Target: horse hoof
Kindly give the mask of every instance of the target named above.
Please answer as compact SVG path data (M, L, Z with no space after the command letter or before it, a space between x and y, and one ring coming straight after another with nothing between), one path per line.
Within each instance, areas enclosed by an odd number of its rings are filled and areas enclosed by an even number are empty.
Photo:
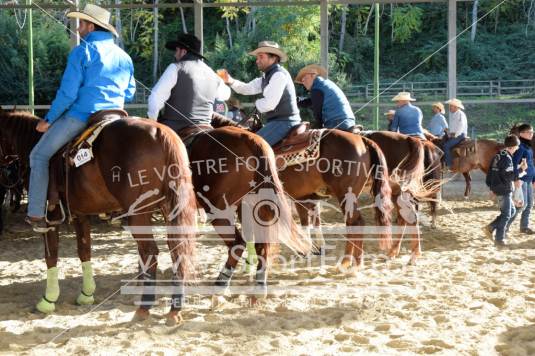
M132 319L132 322L142 322L146 320L150 317L150 313L149 310L141 308L138 308L135 313Z
M254 297L256 297L258 299L265 299L267 296L267 292L268 292L267 288L268 288L266 284L257 284L254 289Z
M350 268L351 264L351 260L349 259L345 259L341 261L337 266L338 271L343 273L347 271Z
M416 266L417 264L417 256L412 256L409 260L408 265L411 266Z
M42 313L47 314L54 312L55 308L55 303L50 303L43 298L37 303L36 308L36 310Z
M167 315L166 321L166 325L170 327L178 326L182 324L183 323L183 319L181 313L178 311L170 311Z
M225 298L221 295L212 295L211 302L211 309L214 310L218 309L225 301Z
M325 250L324 246L321 246L315 250L314 251L312 254L315 256L325 256Z
M81 306L86 305L93 305L95 301L93 296L87 296L82 293L80 293L76 300L76 304Z

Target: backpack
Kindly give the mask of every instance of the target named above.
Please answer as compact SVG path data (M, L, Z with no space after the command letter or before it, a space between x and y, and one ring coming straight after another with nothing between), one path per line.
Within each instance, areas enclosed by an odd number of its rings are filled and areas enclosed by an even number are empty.
M497 165L500 159L500 153L498 153L492 158L490 166L486 176L485 182L488 187L491 188L491 184L496 181L496 180L498 174L498 169Z

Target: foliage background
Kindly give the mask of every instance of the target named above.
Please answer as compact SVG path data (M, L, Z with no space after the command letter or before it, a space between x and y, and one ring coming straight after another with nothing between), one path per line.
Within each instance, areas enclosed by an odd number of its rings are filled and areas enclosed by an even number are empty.
M205 54L213 68L226 67L236 79L249 80L258 75L253 58L246 54L261 40L270 39L279 42L290 56L288 68L293 75L305 64L320 61L319 6L292 7L271 7L257 8L204 8ZM458 80L535 79L535 0L510 0L479 22L474 41L469 30L458 39ZM412 5L386 4L380 6L381 28L381 82L395 81L447 42L447 3ZM329 9L330 78L344 88L351 84L372 82L373 60L374 14L371 6L331 5ZM61 78L69 50L69 33L62 25L66 20L64 11L49 11L58 23L42 12L34 10L34 23L35 103L48 105L53 99ZM0 14L0 104L23 104L27 100L27 23L22 29L16 24L24 16L22 11L15 16L14 10L2 10ZM115 20L120 19L122 31L122 45L134 60L136 78L149 88L154 84L153 71L153 10L121 10L119 15L114 11ZM482 109L473 109L479 114L468 116L480 133L496 134L504 122L535 119L533 105L511 106L492 105ZM185 28L193 33L193 9L183 9L185 21L184 25L179 9L159 9L159 47L156 72L161 73L172 60L171 53L164 48L165 41L173 38ZM447 51L445 47L403 80L410 81L434 81L447 79ZM458 33L472 24L473 2L458 2ZM481 16L498 4L498 0L479 1L477 15ZM369 111L365 108L357 116L366 122L370 116ZM299 88L300 95L305 93Z

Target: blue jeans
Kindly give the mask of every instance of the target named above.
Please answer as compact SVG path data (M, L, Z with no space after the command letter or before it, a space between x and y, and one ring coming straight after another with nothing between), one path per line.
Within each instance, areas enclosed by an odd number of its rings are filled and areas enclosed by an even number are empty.
M508 225L510 225L521 212L520 229L524 229L528 228L529 222L530 213L533 206L533 186L531 182L526 182L522 181L522 189L524 201L524 206L521 208L516 208L516 212L510 220Z
M498 202L500 209L501 214L492 221L490 225L492 230L496 230L496 235L495 237L496 241L503 241L505 237L505 232L509 222L515 214L516 210L513 203L512 196L512 192L505 195L501 195L497 196Z
M30 155L30 182L28 196L28 215L32 217L37 217L41 218L45 216L45 212L49 179L49 162L53 155L66 144L83 131L87 124L80 120L70 117L62 116L53 123L40 139L38 143L34 146Z
M255 133L260 136L272 146L276 144L286 137L292 128L302 122L295 120L273 120L266 123L263 128Z
M448 167L451 167L453 163L452 159L451 150L451 149L465 139L465 137L464 133L454 138L449 138L444 144L443 146L444 156L445 161Z

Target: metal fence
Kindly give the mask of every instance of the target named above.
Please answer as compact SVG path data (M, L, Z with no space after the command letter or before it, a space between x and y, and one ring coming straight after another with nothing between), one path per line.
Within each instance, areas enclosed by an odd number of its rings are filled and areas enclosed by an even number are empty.
M501 97L514 98L530 96L535 96L535 79L526 79L522 80L501 80L479 81L458 81L457 86L457 96L461 98L465 97L499 98ZM436 81L434 82L400 82L395 84L391 83L380 83L379 91L381 96L390 97L401 91L407 91L412 93L416 98L447 98L448 89L446 81ZM369 100L373 98L373 83L360 85L351 85L344 89L346 94L349 98L360 98Z

